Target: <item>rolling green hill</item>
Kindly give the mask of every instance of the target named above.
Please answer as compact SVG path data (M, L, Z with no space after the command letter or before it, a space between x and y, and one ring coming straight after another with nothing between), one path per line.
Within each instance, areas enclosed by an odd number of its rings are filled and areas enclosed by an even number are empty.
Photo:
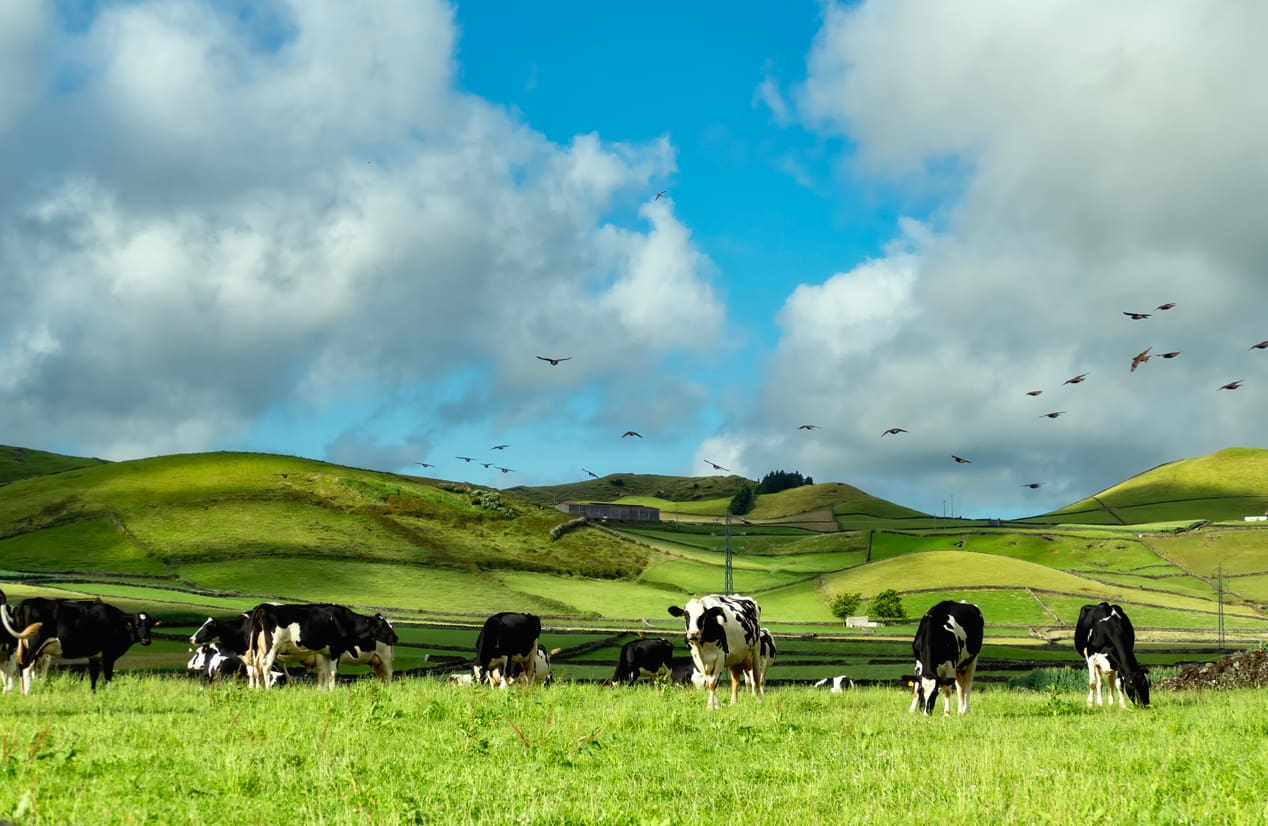
M0 485L22 479L56 473L104 463L102 459L75 457L18 447L0 445Z
M208 453L86 465L0 485L0 582L14 598L42 594L97 596L182 618L247 607L261 601L332 601L387 610L399 619L470 624L497 610L529 610L574 628L674 630L665 607L723 587L726 538L721 526L668 522L584 527L552 540L550 531L570 518L543 503L559 498L613 501L612 489L626 490L620 501L644 501L702 518L730 499L723 487L742 482L738 477L680 478L631 475L554 488L505 491L361 470L287 456L241 453ZM841 633L827 606L834 594L858 591L866 600L884 587L900 590L914 616L941 597L978 601L994 625L1025 628L1066 627L1082 603L1106 597L1130 606L1139 626L1201 631L1215 626L1214 569L1224 570L1229 627L1241 634L1268 634L1268 528L1187 523L1174 502L1149 501L1154 470L1097 496L1122 508L1151 508L1177 520L1151 526L987 525L933 519L843 484L817 484L763 496L746 520L733 522L734 587L761 600L764 622L785 633ZM1216 497L1255 488L1265 451L1232 451L1234 461L1173 463L1167 495L1180 486ZM685 501L663 498L675 490Z

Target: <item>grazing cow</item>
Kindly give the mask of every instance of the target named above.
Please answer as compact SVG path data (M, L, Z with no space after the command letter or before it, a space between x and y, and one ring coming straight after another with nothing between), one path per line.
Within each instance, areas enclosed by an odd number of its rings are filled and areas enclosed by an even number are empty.
M557 648L547 651L544 646L539 644L534 664L533 679L533 684L548 686L553 684L554 678L551 672L551 658L559 653L563 648ZM500 687L506 687L523 672L523 665L517 661L508 670L507 679L501 680L496 684Z
M151 643L150 629L160 624L144 612L128 615L111 605L96 601L29 598L19 605L14 615L16 622L11 622L7 612L0 612L5 629L19 640L16 652L16 663L21 676L23 694L29 694L32 674L42 658L59 658L67 660L88 658L91 689L95 691L99 674L107 684L112 680L115 662L136 642L147 646Z
M829 688L831 693L842 693L845 688L854 688L853 681L846 675L839 675L832 677L824 678L815 682L813 688Z
M223 620L208 617L189 639L191 645L202 645L218 640L225 650L241 655L248 651L251 622L251 612L245 612L238 616Z
M1114 704L1115 687L1118 691L1118 704L1125 709L1124 693L1133 703L1148 707L1150 686L1147 670L1138 663L1134 653L1134 629L1124 609L1119 606L1102 602L1095 605L1084 605L1081 609L1075 632L1075 648L1086 660L1089 673L1089 692L1087 704L1103 705L1102 683L1109 682L1110 705Z
M690 684L697 688L703 687L704 683L703 676L696 666L692 656L670 658L669 667L670 682L677 685L685 685Z
M390 647L397 638L390 625L380 615L370 618L357 615L345 606L329 604L276 605L265 603L257 606L251 612L251 626L245 658L249 666L250 685L268 687L267 675L280 654L297 654L302 661L316 669L318 688L333 689L336 681L338 662L347 654L355 661L362 656L378 655L380 642Z
M984 636L984 621L978 606L964 602L942 601L932 608L921 618L913 644L913 652L916 658L913 702L910 711L921 708L926 715L931 714L939 688L944 695L944 714L949 714L950 686L955 683L959 715L968 713L971 687Z
M0 612L4 613L4 628L0 630L0 679L3 683L3 691L7 693L12 691L15 683L18 669L16 655L17 646L21 638L19 635L25 632L28 636L38 629L25 629L17 635L6 629L17 626L17 619L13 612L12 606L7 603L7 598L2 590L0 590Z
M644 676L653 678L669 674L673 648L673 644L662 638L638 639L625 643L620 651L618 663L611 681L613 685L632 684Z
M394 645L399 641L389 622L378 613L373 617L352 613L354 635L359 639L369 636L375 639L375 647L366 649L360 648L344 652L339 659L340 665L368 665L372 667L377 678L386 682L391 680L393 671ZM218 640L226 651L244 656L249 648L251 617L249 613L222 621L209 617L190 638L190 644L199 645ZM299 664L309 669L315 669L318 659L313 653L282 651L277 655L277 662Z
M511 612L500 612L487 619L478 635L476 643L476 659L473 668L474 677L477 682L488 682L492 685L499 685L504 679L508 679L511 668L517 663L521 664L523 681L527 685L533 684L541 627L540 618L531 614Z
M759 668L760 646L760 608L754 599L745 597L714 594L688 601L685 606L670 605L667 610L671 615L684 618L687 644L696 667L700 672L709 691L707 707L714 710L720 707L716 688L724 668L730 670L732 683L731 704L736 703L743 671ZM758 678L750 687L750 691L759 693L763 690L762 681Z
M447 679L448 685L463 686L469 686L473 685L475 681L473 675L469 674L455 673L450 673Z
M207 686L217 680L222 681L249 675L248 666L239 654L231 650L221 643L211 642L200 645L186 665L190 671L198 674L202 683ZM271 686L286 678L286 673L275 667L269 671L268 679Z

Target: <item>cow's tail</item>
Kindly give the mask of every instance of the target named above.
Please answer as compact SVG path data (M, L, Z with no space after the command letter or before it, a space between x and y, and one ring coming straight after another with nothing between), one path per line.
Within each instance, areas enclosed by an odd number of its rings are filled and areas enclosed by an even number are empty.
M17 618L11 618L12 608L6 603L0 601L0 619L6 631L14 637L22 640L27 639L37 633L42 626L41 622L32 623L24 629L20 631L16 629L12 623Z

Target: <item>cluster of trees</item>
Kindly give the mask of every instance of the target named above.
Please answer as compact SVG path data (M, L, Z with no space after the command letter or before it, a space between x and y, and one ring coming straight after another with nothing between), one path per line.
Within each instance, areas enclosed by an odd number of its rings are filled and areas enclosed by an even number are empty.
M768 473L760 480L756 493L773 493L806 485L814 485L813 479L807 476L803 477L799 471L788 472L781 470L777 470Z
M902 619L906 617L900 593L894 589L885 589L872 596L869 602L869 615L878 619ZM859 592L837 594L830 603L830 609L833 615L843 620L847 617L857 615L864 598Z
M766 474L755 488L744 482L732 499L729 509L732 515L743 515L752 511L755 506L758 494L773 493L814 483L812 478L795 471L789 472L777 469Z

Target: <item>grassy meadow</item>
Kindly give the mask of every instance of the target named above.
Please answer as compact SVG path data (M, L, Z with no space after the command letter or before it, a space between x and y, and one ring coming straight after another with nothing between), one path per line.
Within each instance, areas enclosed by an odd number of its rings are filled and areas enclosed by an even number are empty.
M1262 823L1268 816L1261 780L1268 772L1267 725L1259 692L1159 693L1148 710L1087 709L1082 690L1023 691L986 687L974 692L972 713L964 718L911 715L903 689L860 689L836 695L807 688L773 688L762 702L743 695L738 705L709 713L699 691L647 686L622 690L564 683L547 689L501 691L450 687L437 680L400 680L385 686L366 681L327 693L304 687L252 692L235 685L204 689L190 681L126 675L95 696L71 678L56 678L28 697L7 696L0 705L0 816L22 824L204 823L229 817L236 823L415 824L419 823L678 824L738 818L758 824L909 823L916 816L936 823Z

